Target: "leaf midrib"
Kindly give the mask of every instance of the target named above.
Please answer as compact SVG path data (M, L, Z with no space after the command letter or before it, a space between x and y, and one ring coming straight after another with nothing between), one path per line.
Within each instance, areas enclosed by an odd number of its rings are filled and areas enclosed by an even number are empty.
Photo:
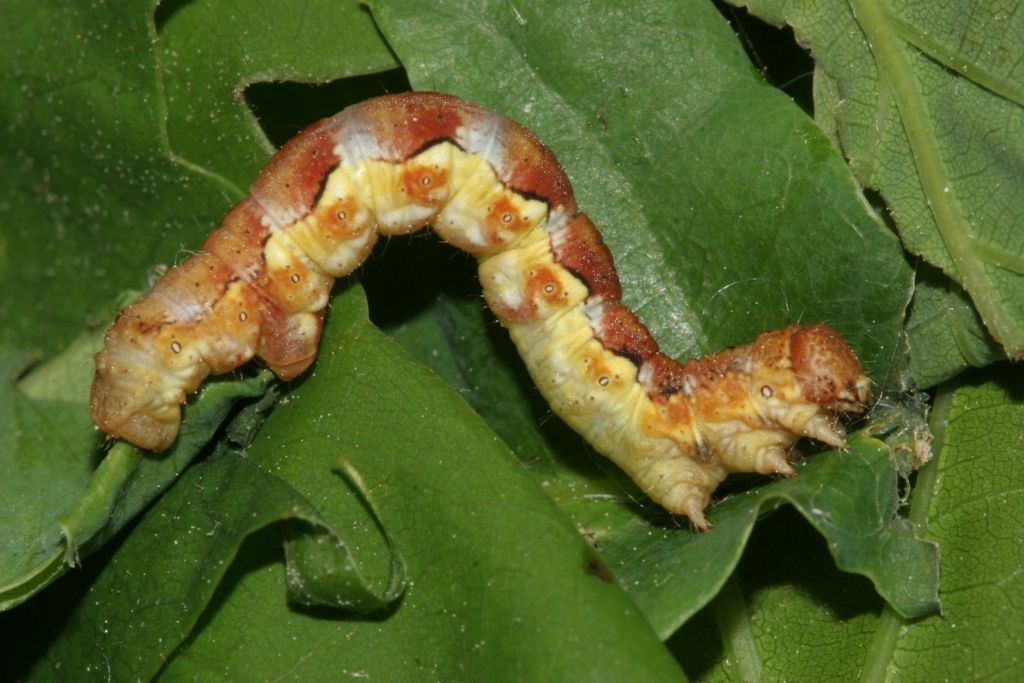
M919 83L915 77L905 45L893 30L894 23L888 12L874 0L848 0L856 20L867 39L869 47L875 58L880 79L887 78L892 84L891 95L896 100L899 113L916 165L922 188L939 231L957 272L994 337L1001 342L1013 357L1024 357L1024 330L1000 301L998 288L985 271L985 263L973 245L969 221L957 197L936 143L937 138Z
M896 35L931 58L994 94L1024 108L1024 84L1017 83L991 70L982 61L969 59L939 40L894 13L888 17Z

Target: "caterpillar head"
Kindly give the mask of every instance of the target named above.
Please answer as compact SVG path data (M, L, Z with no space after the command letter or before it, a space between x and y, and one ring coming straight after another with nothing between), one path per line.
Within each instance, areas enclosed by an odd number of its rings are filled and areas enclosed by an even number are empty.
M94 383L91 404L93 420L101 430L111 437L124 439L146 450L157 452L162 452L172 445L177 437L180 418L180 409L178 405L164 406L154 411L157 415L148 414L135 410L123 395L112 392L103 393L108 384L101 378Z
M125 439L144 449L158 452L166 450L177 438L180 419L180 400L161 401L146 398L145 393L163 385L158 374L143 365L127 363L107 348L96 356L97 372L92 386L90 403L93 420L102 431L112 437Z
M849 346L838 333L825 324L815 324L795 328L790 338L790 356L791 366L805 400L815 404L829 412L857 413L863 411L870 396L870 380L863 372L859 361Z

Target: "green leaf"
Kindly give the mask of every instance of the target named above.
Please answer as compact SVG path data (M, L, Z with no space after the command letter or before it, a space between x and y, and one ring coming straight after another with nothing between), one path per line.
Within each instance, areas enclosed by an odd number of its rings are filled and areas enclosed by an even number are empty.
M203 451L238 402L263 396L273 378L269 371L263 371L258 375L243 381L214 381L206 384L184 412L185 419L178 439L172 447L162 454L145 453L127 443L118 442L103 458L80 497L61 516L60 523L72 556L94 549L111 538L160 493L172 484L194 458Z
M1019 389L1024 376L1018 368L997 367L941 390L932 418L936 441L936 459L919 472L908 518L941 547L940 561L942 614L907 620L880 603L866 583L836 575L820 564L825 548L808 542L791 517L776 516L760 527L751 542L753 552L743 561L725 599L689 622L671 644L690 664L689 673L703 680L735 680L738 672L758 671L762 680L937 680L1020 679L1022 667L1018 654L1024 639L1024 584L1019 530L1024 514L1020 444L1024 426L1024 400ZM907 571L906 565L896 564L892 571Z
M910 349L910 372L918 387L922 389L933 386L956 375L966 367L983 367L1005 357L1000 346L994 342L986 331L976 311L961 288L936 270L922 265L918 273L914 296L908 317L907 332Z
M177 487L125 536L116 566L104 555L3 619L12 632L43 620L52 634L69 615L78 626L53 646L61 665L90 661L97 643L152 669L161 654L172 658L164 674L263 678L282 672L445 678L622 678L678 675L657 639L572 523L615 560L614 569L664 635L707 600L728 577L758 510L776 506L776 495L815 507L801 477L724 501L711 536L694 537L658 511L547 412L493 320L480 312L479 294L453 257L414 240L392 242L376 259L375 313L466 395L560 505L554 508L471 411L364 322L359 286L348 284L332 308L332 337L349 345L333 355L329 340L314 377L296 383L248 456L261 474L284 479L345 541L373 586L387 585L393 555L353 483L361 479L409 565L412 587L390 612L371 620L349 620L333 610L289 608L276 528L239 540L253 527L239 521L230 541L173 553L190 535L189 526L156 511L204 500L198 512L245 511L245 495ZM604 231L618 259L627 297L671 354L684 357L751 339L758 331L794 321L828 320L850 338L881 387L901 372L903 314L911 279L896 240L873 215L838 152L792 104L757 78L723 21L706 4L647 1L621 11L575 3L375 3L376 18L418 87L444 88L495 107L534 128L567 165L582 205ZM0 175L0 207L11 196L10 229L0 240L0 333L9 348L55 351L96 320L85 312L196 246L244 189L270 151L241 95L246 84L279 78L314 81L388 69L395 58L354 3L246 3L171 2L118 6L15 3L11 44L0 50L0 105L5 127L0 153L18 173ZM808 460L808 487L826 470L872 498L869 510L833 499L834 540L858 529L866 511L889 524L897 492L881 448L869 441L873 461L826 452ZM922 604L922 582L907 583L908 596L878 565L890 537L920 549L903 533L873 537L862 568L896 604ZM102 632L105 608L129 631L144 613L129 602L180 609L189 595L187 619L163 619L131 642ZM664 548L703 540L723 550L717 565L687 547L687 558L713 567L691 588ZM320 532L288 526L289 548L305 546L303 580L331 567L316 555ZM226 438L247 442L260 413L252 406L203 449L223 452ZM294 108L286 94L266 117L300 126L329 111ZM112 591L97 611L65 587L94 577ZM138 454L118 449L108 469L115 481L131 479ZM629 548L651 531L663 545L657 567ZM713 605L720 624L742 623L744 614L727 595ZM323 90L341 104L361 99L366 80ZM806 572L840 583L828 557L817 555ZM133 575L165 576L172 579L129 593ZM109 510L120 489L100 486L96 510ZM405 304L383 311L381 289L395 290ZM100 540L117 527L83 515ZM61 464L44 458L36 481L52 476ZM331 466L343 456L351 479L341 481ZM879 606L872 587L862 580L866 605ZM301 600L322 602L330 593L316 588ZM207 550L225 564L201 568ZM853 632L843 613L829 623ZM864 539L838 543L840 555ZM772 557L761 544L753 561Z
M1024 520L1024 471L1021 466L1021 435L1024 431L1024 398L1020 390L1024 376L1019 368L1003 368L976 375L944 390L937 399L932 423L939 449L936 460L921 472L915 492L911 516L922 521L928 536L942 545L942 615L907 623L887 613L882 616L894 625L884 646L890 650L892 658L884 662L884 673L906 671L923 680L940 676L958 680L990 678L1012 680L1024 674L1024 665L1017 654L1024 649L1024 552L1019 541L1019 531Z
M318 82L393 69L398 66L367 12L356 2L317 0L298 8L270 0L255 0L241 5L230 2L192 3L161 3L155 19L161 45L156 55L160 68L158 76L164 84L167 144L175 159L241 199L258 171L274 151L254 113L244 106L245 89L254 82L279 80ZM216 74L215 78L192 79L192 74ZM229 26L232 40L223 40L224 27ZM359 100L334 103L338 110ZM336 112L325 109L325 116ZM342 44L344 49L331 49Z
M373 8L418 88L450 90L513 114L555 148L573 177L580 206L593 216L623 271L624 293L667 350L688 357L749 339L761 330L799 320L829 320L850 338L881 386L898 375L902 312L909 293L908 272L896 243L864 202L842 159L800 111L753 73L720 16L709 7L645 2L628 15L581 17L578 8L552 3L530 8L452 3L426 11L416 3L375 0ZM735 524L719 523L707 541L679 528L660 529L665 519L630 484L604 474L614 466L602 464L557 421L546 421L547 411L510 347L471 298L451 290L443 272L427 271L405 288L422 292L424 280L441 293L440 303L424 310L438 321L428 338L426 322L392 330L423 361L450 377L453 364L469 400L527 464L544 487L602 549L612 548L611 563L663 638L710 600L732 571L758 512L784 486L726 502ZM874 576L884 594L911 615L935 609L934 552L913 539L911 530L892 521L898 498L895 470L888 457L879 458L873 475L848 494L880 503L871 522L831 501L832 526L822 525L841 554L853 551L862 557L858 569ZM494 91L488 69L460 68L465 49L495 56L519 87L517 92ZM667 557L691 557L704 571L695 573L671 561L666 568L645 558L628 559L625 548L643 548L652 543ZM909 550L917 581L884 569L893 540ZM392 248L393 270L412 273L420 262L423 246ZM840 481L863 479L855 459L837 459L828 475ZM570 34L573 49L555 59L540 58L561 29ZM674 75L688 69L717 84L716 90L699 89ZM863 532L865 522L871 529L892 528L865 536L856 552L849 540ZM707 552L678 550L692 542ZM745 116L756 109L756 126ZM439 337L451 351L438 351Z
M937 558L934 547L917 540L910 526L893 517L900 500L898 472L905 469L902 457L874 439L854 440L852 453L819 453L798 466L798 478L775 482L721 502L712 509L713 532L699 535L674 523L663 513L653 508L624 476L608 478L611 468L600 457L585 451L565 425L544 419L545 405L533 389L501 362L469 349L457 362L469 387L465 390L471 401L513 448L547 493L576 520L583 532L597 545L620 581L664 638L713 597L734 569L757 517L787 501L796 504L806 516L818 520L816 527L829 538L837 562L846 570L864 573L904 615L922 615L936 610ZM899 422L890 431L903 427L915 432L905 437L894 433L894 444L924 438L904 416L894 416ZM427 339L420 326L400 332L400 338ZM447 310L481 319L480 312L456 305ZM438 346L427 343L424 348L437 366ZM507 358L515 355L509 344L497 344ZM465 330L469 323L463 320L450 324L452 329ZM512 392L524 402L525 408L507 399ZM873 503L863 507L849 505L856 501Z
M240 197L272 151L252 114L244 105L243 89L252 82L289 78L308 81L392 68L395 61L357 1L311 0L298 11L290 5L269 0L212 3L164 2L155 18L156 0L127 0L114 8L90 4L12 0L3 8L10 39L0 51L0 157L9 171L0 175L5 222L0 247L0 344L52 353L74 339L91 318L86 313L130 288L142 289L156 266L173 264L194 249Z
M912 526L897 516L896 475L892 465L892 453L881 442L858 438L847 453L822 453L802 465L798 476L731 497L715 507L710 518L716 533L700 535L680 533L675 529L649 523L608 535L602 541L607 560L659 633L666 638L716 594L735 567L759 512L776 508L784 501L793 504L827 540L838 568L868 576L881 596L898 612L912 618L938 611L937 547L916 538ZM681 612L678 605L687 605L690 609Z
M23 382L38 394L27 399L10 382L0 387L0 414L8 441L0 456L5 472L3 498L17 503L1 510L0 610L26 599L119 530L170 483L207 444L236 401L265 393L270 373L241 382L208 383L189 411L181 437L164 457L147 456L122 445L101 459L87 408L93 353L110 318L93 314L124 288L142 286L159 263L174 263L183 246L194 250L241 192L238 178L252 178L270 152L252 113L240 105L242 87L256 79L305 73L307 79L389 68L395 62L358 3L314 2L305 6L319 18L311 23L279 3L248 3L244 14L231 2L197 11L189 4L171 3L154 19L155 2L147 0L111 8L11 2L4 15L19 27L0 56L0 115L6 130L0 137L0 159L20 172L0 174L6 226L0 239L0 346L51 353L69 343L69 348ZM258 61L231 42L213 63L206 61L217 44L207 31L227 24L258 46L277 45ZM311 53L304 46L329 39L347 41L354 49L325 56ZM208 105L215 126L197 125L196 103ZM197 93L189 72L205 71L204 89ZM176 38L175 25L187 31L193 42ZM84 326L94 332L73 342ZM157 43L156 21L164 31ZM284 28L291 40L279 39Z
M862 357L876 382L885 383L892 371L911 278L896 241L866 205L846 166L814 124L785 97L756 76L723 18L709 5L646 1L618 14L596 6L588 13L571 1L520 6L497 2L394 2L375 0L370 5L418 90L445 90L489 106L525 124L555 151L573 182L579 205L595 222L615 256L623 282L624 300L640 315L669 354L690 358L753 339L759 332L797 321L827 321L841 331ZM502 81L496 85L491 64L501 64ZM700 73L700 81L681 76ZM466 55L488 55L484 61Z
M0 481L0 499L9 503L0 509L0 610L9 609L32 596L109 539L173 482L217 431L229 412L239 401L264 394L272 376L268 371L244 381L215 381L207 384L186 411L187 421L177 442L165 455L144 455L129 444L119 443L97 463L97 447L101 436L92 424L88 411L88 394L93 372L92 357L101 344L102 334L95 332L81 336L64 352L33 371L15 386L12 380L0 393L0 429L6 441L0 449L0 467L7 473Z
M166 659L163 676L204 678L229 672L231 678L332 678L340 671L394 680L417 672L439 678L678 680L679 670L629 599L607 578L591 548L464 402L367 323L359 291L350 290L335 300L317 368L286 405L279 406L245 460L229 455L193 468L144 518L101 573L34 674L65 670L110 672L116 678L149 678ZM353 620L342 612L292 610L281 598L288 573L264 551L269 539L241 548L241 562L215 596L214 590L245 535L277 519L299 516L345 538L372 581L395 585L388 538L375 533L367 509L331 470L339 455L358 476L408 565L410 587L398 608L378 620ZM321 411L318 421L309 422L310 405ZM339 432L329 426L340 419L347 427ZM333 565L320 565L320 572L334 573Z
M705 681L772 680L840 681L859 680L878 625L883 603L867 579L842 572L831 564L826 543L793 511L783 509L757 526L737 570L709 607L696 615L667 642L693 679Z
M285 546L289 557L288 586L291 596L304 600L316 595L318 604L329 604L355 611L377 611L401 595L404 585L404 566L394 555L384 578L378 586L367 580L338 531L326 525L307 500L281 480L237 456L229 454L190 468L176 487L147 514L90 587L91 598L72 611L66 627L36 667L34 678L60 677L62 671L105 672L117 679L148 680L155 676L196 625L244 540L254 532L281 520L293 520L292 532L301 521L305 529ZM312 563L319 573L302 572Z
M97 439L84 404L60 399L52 390L71 378L76 368L86 368L97 340L84 338L63 355L71 363L54 362L51 367L62 368L63 374L45 366L34 374L51 376L49 380L36 382L34 387L18 387L14 381L24 371L25 355L11 353L0 355L0 468L5 473L0 479L0 579L0 612L22 602L49 583L64 570L65 551L59 519L69 500L74 500L87 486L94 465L92 455ZM39 395L35 400L25 392L34 390Z
M752 12L777 25L789 24L815 57L816 116L824 129L833 131L860 183L880 191L891 209L905 246L963 285L991 333L1013 358L1024 358L1024 235L1017 227L1024 216L1024 89L1016 60L1006 58L1020 50L1024 16L996 4L976 1L938 5L914 1L822 0L812 3L794 3L783 0L748 0L743 2Z

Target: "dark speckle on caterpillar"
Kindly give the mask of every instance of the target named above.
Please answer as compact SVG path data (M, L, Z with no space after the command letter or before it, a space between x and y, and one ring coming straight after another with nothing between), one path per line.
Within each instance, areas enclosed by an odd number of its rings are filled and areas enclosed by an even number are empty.
M596 448L620 465L653 500L706 530L704 511L714 490L730 471L793 474L786 457L796 439L807 436L838 448L846 446L837 415L863 411L870 386L854 353L841 337L825 324L797 325L761 334L752 343L681 364L666 356L636 316L624 306L613 260L594 225L576 206L569 181L553 154L524 127L481 107L444 94L412 93L371 99L307 128L279 151L255 179L250 196L234 207L196 254L165 274L148 294L119 314L98 357L90 408L101 430L150 450L163 451L177 439L181 405L209 374L225 373L257 357L284 380L296 377L313 363L332 283L355 270L368 256L378 236L410 233L429 224L446 241L477 257L485 299L516 344L532 377L552 409Z

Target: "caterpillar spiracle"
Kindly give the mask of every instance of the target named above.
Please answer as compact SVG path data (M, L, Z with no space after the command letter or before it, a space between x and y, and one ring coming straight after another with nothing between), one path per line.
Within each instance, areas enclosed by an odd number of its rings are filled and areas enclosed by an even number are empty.
M166 273L145 296L119 314L97 357L90 404L95 423L106 433L156 452L170 447L179 431L181 405L208 375L227 372L257 357L285 381L299 375L313 363L333 281L354 271L366 259L379 235L407 234L429 225L446 241L476 257L485 299L514 341L535 383L554 411L594 447L621 467L651 499L703 529L709 528L703 512L714 490L730 472L793 473L786 457L795 441L805 435L839 448L846 446L838 414L863 411L870 384L851 348L825 324L795 325L761 334L751 343L681 364L662 353L649 331L621 301L621 288L611 255L591 220L577 208L569 180L551 151L523 126L477 105L438 93L407 93L368 100L312 125L287 143L258 174L249 196L234 207L197 253Z

